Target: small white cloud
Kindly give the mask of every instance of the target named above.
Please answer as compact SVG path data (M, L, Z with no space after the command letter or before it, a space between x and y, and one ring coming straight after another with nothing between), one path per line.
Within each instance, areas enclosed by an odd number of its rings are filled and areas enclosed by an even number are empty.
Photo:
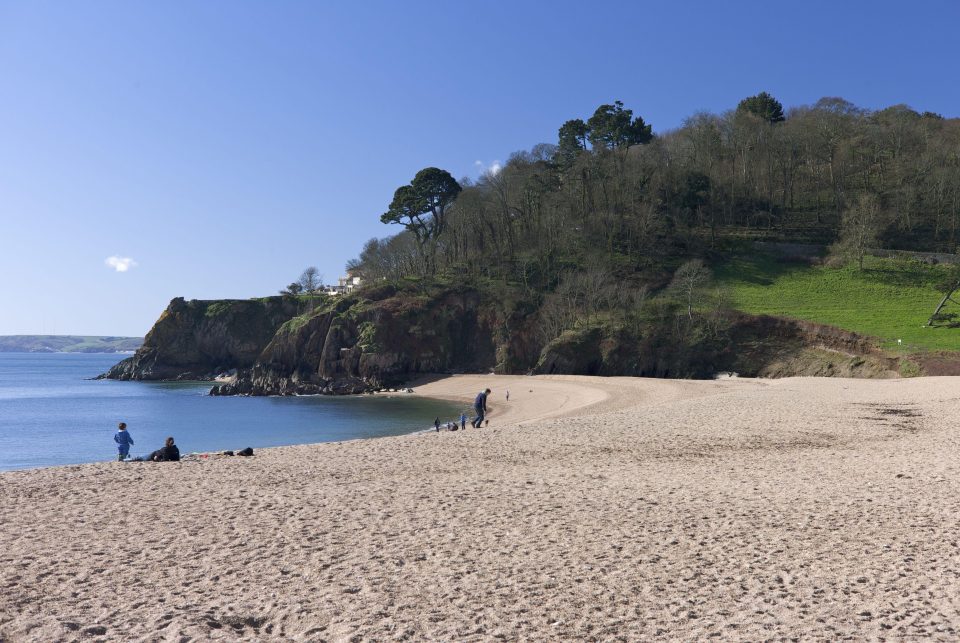
M105 260L105 264L113 269L117 272L126 272L138 265L136 261L133 258L114 255L109 257Z
M493 161L489 166L477 159L474 164L480 174L485 175L495 176L502 170L502 166L499 160Z

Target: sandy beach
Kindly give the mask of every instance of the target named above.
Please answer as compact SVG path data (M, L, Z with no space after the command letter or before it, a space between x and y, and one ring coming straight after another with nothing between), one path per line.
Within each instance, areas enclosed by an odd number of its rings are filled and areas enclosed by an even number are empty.
M602 640L957 639L960 626L960 380L953 378L878 380L816 379L685 381L626 378L459 376L415 384L416 394L470 400L483 386L492 388L488 428L262 450L252 457L155 464L106 463L0 473L0 641L387 640Z

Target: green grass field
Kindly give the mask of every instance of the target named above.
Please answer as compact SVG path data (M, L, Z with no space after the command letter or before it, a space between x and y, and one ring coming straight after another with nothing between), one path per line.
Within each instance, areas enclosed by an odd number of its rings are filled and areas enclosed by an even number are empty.
M934 286L944 279L946 268L903 259L884 259L868 257L863 272L852 266L838 268L779 262L770 255L737 258L716 270L717 280L728 288L733 307L750 313L783 316L822 323L880 338L884 348L909 352L921 350L960 350L960 328L928 328L924 326L942 296ZM960 307L954 306L952 312L960 312Z

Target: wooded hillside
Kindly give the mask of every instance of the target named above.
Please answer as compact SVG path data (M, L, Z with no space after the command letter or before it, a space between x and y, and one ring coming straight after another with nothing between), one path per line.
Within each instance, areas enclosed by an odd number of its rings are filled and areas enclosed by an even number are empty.
M351 267L369 280L452 273L514 282L539 291L553 290L566 270L594 267L619 275L655 269L668 262L722 248L727 238L826 243L843 242L854 249L863 246L955 252L960 218L960 121L898 105L877 111L864 110L840 98L823 98L815 104L786 110L770 95L761 92L725 114L694 114L681 128L653 136L648 125L619 103L600 106L589 120L570 119L559 128L558 141L514 154L500 171L473 181L451 182L432 194L442 196L425 208L409 198L414 185L402 187L383 221L404 224L407 228L395 236L369 242Z
M815 244L824 249L828 270L848 266L857 271L871 270L863 261L876 248L952 253L957 249L960 218L960 121L899 105L872 112L839 98L824 98L812 105L785 110L773 96L760 92L723 114L695 113L678 129L654 135L650 124L619 102L598 107L589 119L572 119L559 126L557 141L514 154L502 168L475 181L457 180L439 168L425 168L397 191L381 221L402 226L398 234L369 241L348 268L370 284L416 280L423 284L471 284L496 298L524 304L536 318L544 346L570 330L599 327L601 336L658 337L661 345L698 354L706 345L728 345L730 313L746 293L731 277L737 261L758 256L757 241ZM814 315L812 321L839 318L847 329L862 332L882 328L885 342L908 335L899 326L929 317L941 294L929 283L916 291L917 310L875 318L884 305L858 308L840 293L820 292L817 300L841 311L830 316ZM948 328L951 337L911 338L911 346L950 347L957 345L956 330ZM752 290L750 310L774 312L785 307L762 304L763 290ZM881 286L890 276L887 264L872 279ZM871 315L870 323L858 324L860 315Z

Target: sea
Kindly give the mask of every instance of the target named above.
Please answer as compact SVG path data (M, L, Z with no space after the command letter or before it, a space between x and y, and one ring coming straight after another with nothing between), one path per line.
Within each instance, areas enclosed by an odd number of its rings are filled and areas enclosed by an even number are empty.
M134 443L131 456L144 455L162 447L167 436L173 436L182 454L338 441L398 435L431 429L437 416L444 422L456 418L464 408L456 403L401 393L357 396L237 397L208 397L210 382L123 382L92 379L127 356L116 354L26 353L0 353L0 471L112 460L118 456L113 438L118 422L126 422Z

